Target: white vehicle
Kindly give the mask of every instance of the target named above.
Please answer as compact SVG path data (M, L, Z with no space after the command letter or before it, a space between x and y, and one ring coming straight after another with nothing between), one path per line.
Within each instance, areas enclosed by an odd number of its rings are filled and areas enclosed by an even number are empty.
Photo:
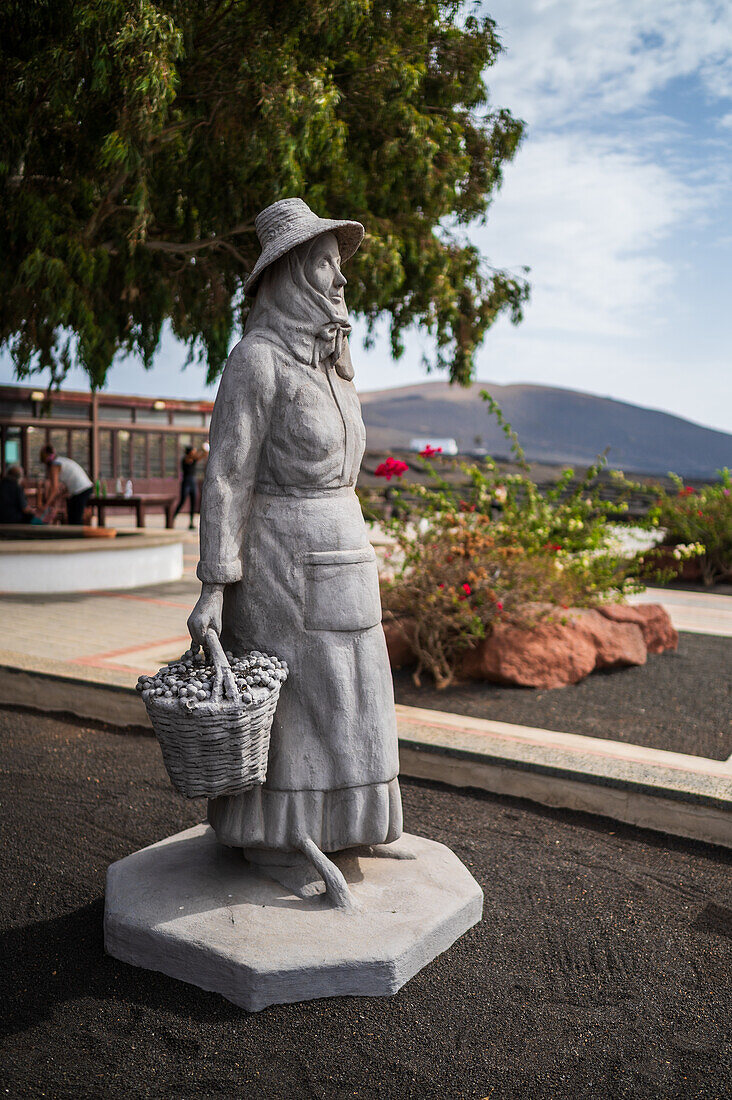
M428 437L413 438L410 442L410 450L416 452L420 452L424 450L428 447L445 455L449 455L453 456L458 454L458 448L456 440L452 438Z

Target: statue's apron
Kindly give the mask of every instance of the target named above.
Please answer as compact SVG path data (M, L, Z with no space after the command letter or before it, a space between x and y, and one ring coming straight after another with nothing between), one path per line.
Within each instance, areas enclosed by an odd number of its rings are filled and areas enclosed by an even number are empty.
M265 786L243 794L211 800L208 817L222 842L244 846L293 847L296 836L306 834L325 851L360 844L389 842L401 832L396 725L390 669L382 626L377 567L356 494L351 486L311 491L271 485L256 487L247 523L243 555L243 580L226 588L222 642L235 652L257 649L275 654L289 663L290 675L282 689L274 721Z

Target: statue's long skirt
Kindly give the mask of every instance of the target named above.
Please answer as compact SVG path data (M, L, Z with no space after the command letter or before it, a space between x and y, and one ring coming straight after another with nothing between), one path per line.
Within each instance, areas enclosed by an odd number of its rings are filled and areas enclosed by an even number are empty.
M387 843L400 837L402 824L396 725L391 674L382 625L376 562L356 495L350 487L303 496L255 492L245 526L242 581L226 588L222 642L236 654L258 649L286 660L290 674L282 688L273 725L265 785L242 794L209 800L209 820L221 842L235 846L292 850L303 837L310 837L324 852L364 844Z

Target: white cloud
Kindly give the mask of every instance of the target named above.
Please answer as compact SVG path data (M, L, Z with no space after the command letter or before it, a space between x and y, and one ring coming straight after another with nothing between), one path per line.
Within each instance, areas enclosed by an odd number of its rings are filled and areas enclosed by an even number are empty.
M665 87L672 79L696 74L709 95L719 98L732 97L732 4L724 0L493 0L484 5L497 23L506 51L488 77L494 102L510 105L513 112L531 123L554 126L582 118L595 118L600 114L613 114L641 107L651 94Z
M634 332L641 320L646 326L666 286L672 282L677 271L655 251L660 242L701 204L701 194L673 176L669 170L637 153L582 134L565 134L529 141L506 171L504 188L496 199L486 227L471 231L471 237L494 266L516 268L522 263L531 267L532 300L526 311L525 327L565 333L626 334Z
M714 305L727 279L718 253L732 190L727 152L702 129L705 124L732 127L725 99L732 96L732 4L727 0L486 0L485 8L496 20L507 51L487 76L492 99L529 123L527 138L506 175L485 227L469 233L495 267L531 266L532 301L518 330L501 319L478 354L478 375L498 381L531 381L569 386L673 411L730 430L730 408L720 398L728 383L724 348L729 336L729 318ZM674 113L679 102L693 105L697 117ZM686 78L667 98L659 96L674 81Z

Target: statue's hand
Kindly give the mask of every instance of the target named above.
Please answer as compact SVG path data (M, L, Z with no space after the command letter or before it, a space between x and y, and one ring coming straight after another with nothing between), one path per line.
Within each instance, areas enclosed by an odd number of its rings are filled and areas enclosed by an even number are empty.
M203 583L201 594L187 622L189 632L194 643L203 646L206 632L210 629L214 630L217 636L220 636L222 628L222 613L224 585Z

